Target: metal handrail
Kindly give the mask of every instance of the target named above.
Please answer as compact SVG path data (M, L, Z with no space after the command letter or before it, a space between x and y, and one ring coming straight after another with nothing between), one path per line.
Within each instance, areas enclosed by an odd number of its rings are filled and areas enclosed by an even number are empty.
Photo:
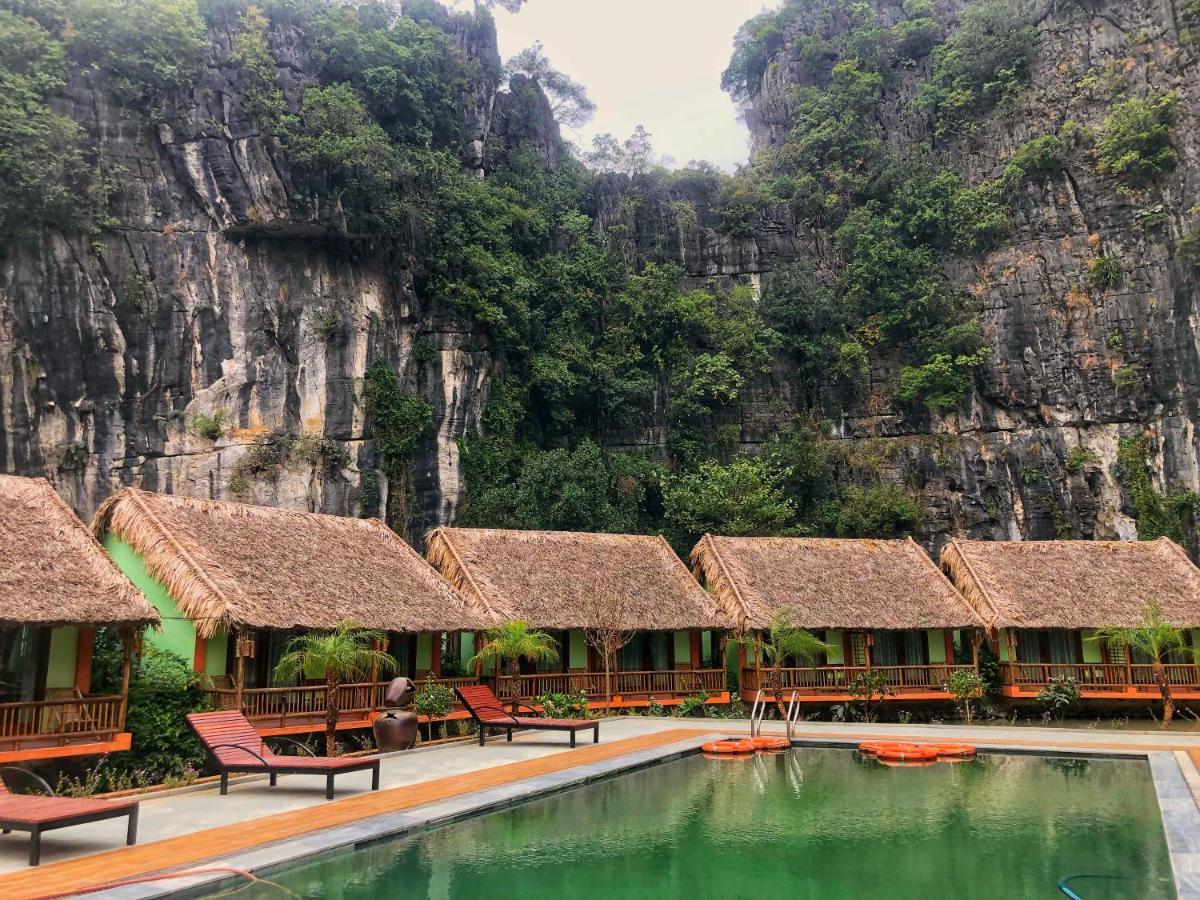
M795 726L802 708L798 703L798 693L793 690L786 715L786 735L789 743L793 740Z
M758 737L761 730L761 723L766 713L767 705L763 698L763 691L760 687L756 692L755 698L751 713L751 737ZM760 712L760 700L762 703Z

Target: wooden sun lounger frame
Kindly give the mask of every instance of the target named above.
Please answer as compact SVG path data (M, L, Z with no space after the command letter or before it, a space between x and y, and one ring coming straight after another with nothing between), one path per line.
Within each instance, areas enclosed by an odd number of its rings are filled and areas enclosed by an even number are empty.
M62 816L52 815L53 804L43 802L65 799L57 797L48 783L34 774L23 769L9 769L37 781L47 794L43 795L24 795L10 794L0 781L0 796L11 797L31 796L30 810L32 818L37 815L37 807L45 806L47 815L45 821L35 822L7 818L0 811L0 829L5 835L15 831L28 832L30 836L29 866L39 866L41 857L41 837L44 832L128 815L126 845L135 845L137 837L139 806L137 801L109 801L96 799L89 802L95 805L92 812L82 811Z
M506 741L512 742L514 729L523 729L553 731L565 731L570 733L570 747L576 747L576 736L579 731L593 730L593 743L599 743L599 720L577 719L546 719L514 716L503 708L499 700L493 697L495 703L480 705L473 704L457 687L455 691L463 705L475 721L479 732L479 746L485 746L486 730L490 728L494 731L506 731ZM515 706L537 713L535 708L519 703ZM485 718L479 714L485 711L499 714Z

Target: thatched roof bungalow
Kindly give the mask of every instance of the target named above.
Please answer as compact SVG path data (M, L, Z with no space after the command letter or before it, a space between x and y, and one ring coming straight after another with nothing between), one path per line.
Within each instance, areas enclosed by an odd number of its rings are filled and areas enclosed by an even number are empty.
M953 540L942 551L942 565L991 630L994 647L1001 661L1002 691L1013 698L1032 697L1051 679L1070 676L1076 680L1085 699L1141 699L1156 687L1150 658L1096 640L1093 631L1104 626L1131 627L1143 622L1148 602L1154 601L1166 621L1182 629L1195 647L1200 623L1200 572L1180 547L1165 537L1154 541L1043 541L1005 542ZM1200 678L1190 653L1180 653L1169 668L1171 681L1186 692L1179 696L1200 697Z
M775 615L786 606L794 612L797 624L809 629L950 629L980 626L979 617L920 546L910 539L895 540L753 537L725 537L705 535L691 552L693 567L742 630L766 629Z
M45 707L23 707L0 716L0 762L39 758L43 755L108 752L129 747L127 734L122 741L124 686L118 694L91 698L91 664L94 630L101 626L125 629L128 634L159 622L159 616L140 591L120 572L72 510L44 479L0 475L0 703L45 703ZM86 742L58 732L88 733ZM95 727L81 728L82 721L94 722ZM47 751L42 745L67 744Z
M165 621L159 644L191 660L196 670L218 678L227 676L228 634L253 631L256 649L241 652L258 660L246 683L267 685L272 664L290 631L331 629L345 621L386 632L426 636L442 632L483 627L489 623L412 548L379 520L350 518L160 494L127 488L109 498L98 510L91 525L95 535L104 541L114 559L162 611ZM437 669L438 651L417 646L411 651L423 656L412 675Z
M691 552L693 568L741 631L767 630L784 610L790 611L790 623L815 633L830 646L821 660L793 660L784 674L784 687L801 688L801 701L845 700L847 682L859 668L886 668L900 699L940 699L947 672L954 664L956 630L980 628L980 618L921 547L910 539L888 540L764 537L725 537L706 534ZM743 691L757 687L763 681L757 664L743 669Z
M540 628L563 630L585 628L592 624L589 614L598 598L620 610L629 630L657 631L726 628L732 624L709 595L695 582L685 565L661 536L491 529L445 528L434 529L427 537L427 557L447 579L477 605L478 610L500 621L520 619Z
M563 648L558 668L560 672L587 672L603 665L586 641L587 631L601 624L637 633L618 655L621 672L706 671L700 678L706 690L724 692L723 674L720 670L720 634L733 624L714 599L697 584L682 561L661 536L485 529L437 528L427 536L427 557L481 612L497 621L522 620L537 628L555 632ZM664 685L653 691L658 699L675 692ZM631 674L623 691L634 693Z
M1200 571L1177 544L1164 537L1151 542L1067 540L1009 542L953 540L942 550L941 561L951 578L988 626L997 628L1072 629L1137 625L1142 618L1147 601L1156 601L1165 619L1178 627L1200 626Z

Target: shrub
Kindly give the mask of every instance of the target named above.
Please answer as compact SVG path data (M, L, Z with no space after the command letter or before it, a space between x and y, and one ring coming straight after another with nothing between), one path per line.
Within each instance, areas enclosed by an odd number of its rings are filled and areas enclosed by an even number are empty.
M1131 364L1119 368L1114 371L1112 377L1114 385L1119 391L1125 391L1134 389L1141 384L1143 376L1143 371L1142 367L1136 364Z
M1179 240L1179 255L1194 268L1200 269L1200 227L1194 227Z
M1011 187L1016 187L1021 180L1028 179L1043 180L1060 174L1064 168L1067 145L1056 133L1041 136L1021 145L1006 165L1004 174Z
M1037 700L1060 722L1068 711L1079 703L1080 695L1078 684L1075 678L1071 676L1057 676L1050 679L1046 685L1040 689L1037 695Z
M1096 455L1090 451L1082 447L1077 446L1071 449L1067 456L1065 463L1065 467L1068 473L1072 474L1076 474L1080 472L1085 464L1097 461Z
M1096 150L1098 171L1116 176L1136 185L1153 182L1176 163L1176 154L1170 143L1170 128L1175 118L1178 101L1175 92L1165 92L1145 99L1133 98L1115 105L1106 120Z
M936 409L949 409L959 406L969 396L972 386L971 372L986 360L987 350L980 350L972 354L953 357L944 353L935 354L929 362L917 367L904 366L901 371L900 386L895 398L904 401L916 400Z
M446 685L436 682L430 674L417 693L414 702L414 709L416 713L434 719L444 718L452 710L455 698L453 689Z
M690 695L684 698L680 703L678 709L680 717L691 717L696 716L707 717L707 708L706 704L709 698L708 694L703 692L694 695Z
M1086 278L1086 285L1089 292L1101 292L1119 285L1123 275L1123 264L1118 256L1107 254L1095 256L1088 264L1088 270Z
M218 409L212 415L204 414L197 414L191 418L191 429L195 434L210 440L218 440L224 435L227 416L225 409Z
M552 693L543 694L536 698L535 703L541 707L543 716L547 718L589 718L588 698L585 692L581 691L574 694Z
M944 684L943 689L954 697L956 703L962 709L966 723L970 726L972 713L972 701L979 699L984 695L986 687L984 680L974 668L960 668L953 671Z
M864 722L873 723L877 717L877 706L885 697L894 695L895 691L888 682L887 673L877 668L860 672L847 686L847 692L853 701L859 708L861 718Z
M388 465L402 465L407 463L420 438L432 424L433 411L431 406L404 389L398 377L383 361L377 360L368 369L364 377L363 398L367 413L371 419L380 454Z

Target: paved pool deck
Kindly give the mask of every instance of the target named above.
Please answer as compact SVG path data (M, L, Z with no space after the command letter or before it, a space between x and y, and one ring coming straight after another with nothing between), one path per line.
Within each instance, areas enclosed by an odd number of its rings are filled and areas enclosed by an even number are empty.
M226 797L207 784L147 796L142 802L138 846L125 848L123 819L48 832L43 838L43 866L31 870L27 864L27 836L16 833L0 838L0 897L16 899L67 895L162 872L186 873L161 880L106 889L89 895L114 900L155 897L228 876L229 871L197 872L221 866L258 870L294 859L475 814L695 751L700 742L722 735L749 732L746 720L662 719L627 717L602 721L600 744L582 743L573 751L561 733L519 733L511 743L491 739L483 749L472 741L384 756L380 791L371 793L369 772L339 776L337 799L325 802L322 778L283 775L274 789L262 775L235 779ZM795 731L795 740L818 745L850 745L873 738L971 742L983 750L1047 754L1113 756L1150 759L1180 898L1200 898L1200 735L1147 731L994 726L984 727L802 722ZM765 733L784 734L783 723L766 723Z

